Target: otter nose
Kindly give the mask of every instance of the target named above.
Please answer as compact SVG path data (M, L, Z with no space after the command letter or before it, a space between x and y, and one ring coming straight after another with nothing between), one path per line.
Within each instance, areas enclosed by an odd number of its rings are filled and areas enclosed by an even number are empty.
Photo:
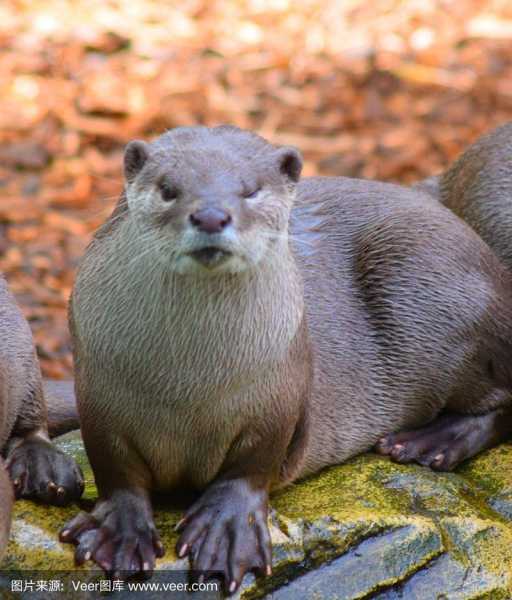
M232 220L231 215L222 209L214 208L203 208L190 215L189 219L193 226L203 232L211 234L220 233Z

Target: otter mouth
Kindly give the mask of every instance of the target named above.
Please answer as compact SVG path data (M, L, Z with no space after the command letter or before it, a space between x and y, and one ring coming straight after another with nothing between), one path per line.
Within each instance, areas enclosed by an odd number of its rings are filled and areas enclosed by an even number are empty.
M213 268L224 262L230 257L232 256L232 253L219 247L211 246L207 246L189 253L189 255L203 266L207 268Z

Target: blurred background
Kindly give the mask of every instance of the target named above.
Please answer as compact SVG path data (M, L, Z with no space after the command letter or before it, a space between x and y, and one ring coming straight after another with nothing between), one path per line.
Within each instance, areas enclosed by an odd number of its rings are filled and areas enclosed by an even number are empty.
M408 183L443 170L461 150L483 132L512 118L512 4L510 0L410 1L372 0L179 0L2 0L0 4L0 266L31 324L45 375L63 378L72 374L66 308L76 266L92 232L109 214L122 186L122 149L132 137L148 138L178 125L229 123L255 130L277 143L297 145L306 158L305 174L347 175Z

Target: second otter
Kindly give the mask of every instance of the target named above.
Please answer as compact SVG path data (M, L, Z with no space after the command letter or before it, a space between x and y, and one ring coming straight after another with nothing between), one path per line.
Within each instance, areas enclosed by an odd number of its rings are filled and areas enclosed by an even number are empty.
M31 333L28 325L7 287L5 280L0 274L0 451L5 451L7 470L0 457L0 558L3 553L9 530L11 509L13 498L13 484L16 497L33 498L49 503L61 505L80 497L83 487L83 478L79 468L72 459L50 443L49 434L56 434L78 427L74 397L69 382L46 382L44 391ZM45 402L45 393L53 398L49 408Z
M181 521L178 554L191 556L194 569L223 572L229 592L235 591L247 570L271 571L271 553L267 519L268 491L369 449L382 436L397 429L425 424L446 407L462 412L485 411L507 401L512 384L512 280L491 251L470 228L442 206L425 202L421 194L393 185L339 178L310 178L298 184L302 163L297 150L274 146L256 135L230 127L173 129L152 143L131 142L125 154L126 190L110 220L98 231L81 264L72 295L71 318L79 411L86 448L101 496L92 514L81 513L62 530L61 539L75 542L77 563L91 558L108 571L150 571L163 550L153 522L149 491L188 488L203 492Z

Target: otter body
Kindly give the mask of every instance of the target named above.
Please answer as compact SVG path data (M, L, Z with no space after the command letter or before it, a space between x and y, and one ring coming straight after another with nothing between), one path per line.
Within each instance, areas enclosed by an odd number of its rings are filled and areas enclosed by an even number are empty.
M443 174L419 182L414 187L433 200L439 201L468 223L487 243L506 267L512 271L512 123L508 123L484 135L466 149L462 154ZM444 414L424 428L385 436L378 445L378 450L399 462L416 462L445 470L450 469L481 451L507 439L512 435L512 408L507 406L486 413L472 416L458 413Z
M50 503L61 504L80 496L83 483L80 471L73 461L61 452L50 442L48 433L47 412L43 394L43 386L29 326L8 290L5 280L0 275L0 450L4 450L7 468L12 478L16 497L33 497ZM3 552L7 538L13 494L5 466L0 460L0 556ZM67 409L71 419L73 404Z
M263 139L232 127L175 129L150 144L132 142L125 153L126 190L110 220L97 233L81 264L72 296L70 317L74 346L77 395L84 439L101 497L92 515L80 514L61 532L62 540L77 542L77 562L91 557L107 571L150 571L162 550L152 519L148 491L190 488L203 492L180 524L179 556L191 553L196 570L223 572L230 592L235 591L247 569L270 571L270 544L266 520L268 491L368 449L387 432L428 422L446 407L468 413L484 411L509 402L512 319L512 280L488 247L463 222L435 202L426 206L422 195L398 186L339 178L300 179L301 157L293 148L274 148Z
M442 207L426 207L423 199L398 186L339 178L305 179L299 186L296 207L292 213L291 228L297 223L297 241L295 251L305 283L306 313L312 341L315 379L311 405L311 454L308 460L315 470L367 450L384 434L405 427L415 427L430 421L443 409L468 413L481 413L509 402L511 382L506 358L512 351L512 346L505 332L511 330L511 280L487 247L465 226ZM315 240L315 254L302 241Z
M275 398L259 392L260 378L263 372L270 392L282 375L274 370L285 361L300 324L302 311L293 294L282 279L282 271L276 268L250 276L250 283L244 278L227 283L213 278L204 278L191 285L170 274L161 278L154 271L155 279L149 288L144 280L151 266L142 259L129 285L122 279L109 277L119 256L117 247L102 244L91 250L92 261L83 263L77 279L77 290L92 277L103 290L101 296L92 293L79 298L73 296L72 313L76 358L76 377L80 400L79 408L84 430L91 424L96 434L111 437L113 427L130 441L126 453L134 446L142 460L151 464L151 478L156 489L167 490L180 485L200 489L210 482L220 468L229 448L247 425L247 412L259 418L271 415ZM239 329L246 332L244 344L234 343ZM118 227L122 237L136 234L120 231L123 226L131 227L129 220ZM101 260L102 266L96 274L87 270ZM279 291L267 300L269 284ZM134 258L145 249L132 247ZM238 315L235 329L230 314ZM148 358L141 363L141 352ZM106 395L110 401L100 402ZM248 294L247 284L254 294Z

